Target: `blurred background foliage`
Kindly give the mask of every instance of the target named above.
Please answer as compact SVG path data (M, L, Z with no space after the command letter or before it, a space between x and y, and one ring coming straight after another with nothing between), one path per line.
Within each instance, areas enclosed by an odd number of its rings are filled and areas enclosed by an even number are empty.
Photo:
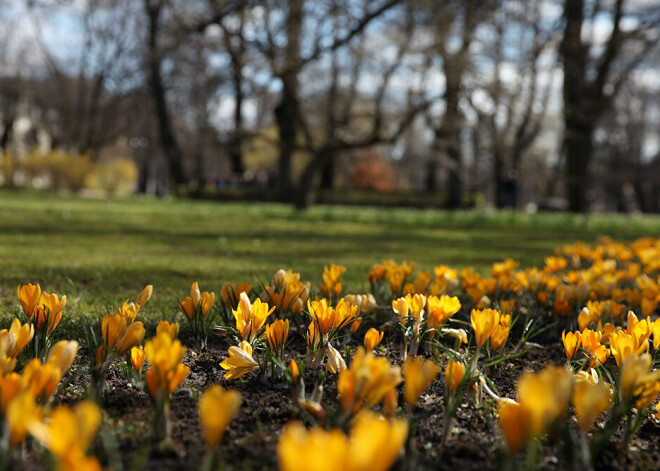
M10 188L36 187L99 196L127 193L174 194L217 199L279 201L306 209L316 202L457 208L480 207L585 211L659 212L660 206L660 4L642 0L165 0L17 0L0 3L0 147L3 185Z

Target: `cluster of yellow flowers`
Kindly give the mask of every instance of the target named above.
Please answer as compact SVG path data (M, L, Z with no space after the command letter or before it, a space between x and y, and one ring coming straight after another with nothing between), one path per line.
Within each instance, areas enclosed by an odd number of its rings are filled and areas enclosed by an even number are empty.
M52 333L59 323L62 317L62 311L66 304L67 299L65 295L61 298L56 294L50 294L42 291L39 284L35 285L29 284L23 286L19 285L17 291L19 300L24 312L31 324L33 324L37 333L41 332L45 326L48 334Z
M291 270L286 270L280 269L273 275L273 284L265 286L264 292L261 294L260 299L274 307L277 315L283 315L289 312L296 316L301 314L305 305L309 298L311 284L301 282L299 273L296 273Z
M125 301L122 306L111 314L107 314L103 317L101 327L102 332L103 344L98 347L96 355L96 364L101 366L106 359L109 352L114 350L117 356L123 355L141 342L146 334L146 330L142 322L136 320L137 315L141 308L148 302L153 292L153 286L149 285L142 290L135 303Z
M53 406L54 394L60 382L75 360L78 350L78 342L63 340L51 346L47 337L59 324L67 296L43 293L40 286L30 284L18 287L18 297L27 320L23 325L19 319L14 319L9 329L0 330L0 423L2 431L1 441L14 448L31 436L51 453L58 470L102 470L100 461L87 453L103 420L103 412L93 401L84 400L73 406ZM143 387L153 400L156 411L155 427L164 426L165 436L155 430L157 438L167 438L168 429L169 397L188 375L190 368L182 363L187 349L178 341L179 323L160 320L156 330L156 336L148 340L143 348L139 345L145 337L146 330L142 322L136 320L137 315L151 297L154 288L149 284L134 302L125 301L121 307L101 319L101 344L95 347L96 354L92 361L92 371L103 379L112 357L124 357L139 374L146 359L149 366L146 372ZM226 429L238 410L242 398L237 391L225 391L218 385L213 385L201 395L199 403L200 419L212 465L216 450ZM190 309L191 297L180 304L185 313L205 316L213 302L213 296L203 292L195 309ZM28 358L21 373L14 372L19 354ZM7 464L9 457L3 454L8 450L3 446L0 451L3 463ZM191 295L195 298L195 283ZM90 328L91 339L96 338ZM36 348L27 348L32 343ZM43 362L39 355L45 355Z
M611 411L607 421L615 425L634 410L637 415L649 408L660 391L660 371L651 369L651 357L647 354L631 354L622 364L615 384L609 384L593 370L589 373L581 370L575 375L569 367L550 366L536 373L527 372L521 375L516 388L517 400L501 399L498 406L498 415L499 423L509 450L513 453L518 452L533 439L539 437L548 432L558 423L567 420L568 404L572 403L576 421L579 431L586 434L602 414L613 406L615 410ZM605 426L596 429L594 441L602 434L606 440L612 432L611 427Z
M226 381L255 378L290 382L294 414L312 427L293 419L280 434L277 447L281 469L306 469L323 457L319 469L389 469L403 451L411 420L420 408L442 395L444 415L441 448L450 434L455 413L468 397L495 413L510 460L526 447L536 446L547 434L578 448L586 465L619 427L630 437L650 411L660 415L655 403L660 394L660 370L653 369L660 359L660 318L656 318L660 296L660 239L642 239L626 244L604 238L592 247L579 242L559 249L539 268L521 268L512 258L495 263L487 275L440 265L415 273L413 263L386 261L373 267L367 275L372 293L341 295L345 266L332 264L324 268L318 292L296 272L280 269L260 291L245 283L224 283L216 305L216 293L201 291L196 281L178 306L188 323L192 350L205 350L211 329L232 339L227 354L220 363ZM31 436L51 453L60 469L100 469L100 461L87 454L103 421L103 412L91 402L83 401L72 407L53 405L56 388L76 358L77 341L51 342L50 336L60 323L67 297L42 292L39 285L18 286L18 295L24 316L0 332L0 408L5 442L15 446ZM134 300L101 317L99 325L89 329L90 362L98 396L102 396L106 373L117 360L132 384L146 392L152 400L156 438L169 440L170 397L187 379L194 356L179 338L179 323L161 319L152 337L138 315L153 295L151 284ZM558 323L567 364L520 374L514 398L503 398L491 380L491 373L515 356L522 355L536 328L554 329L552 322ZM215 384L199 395L199 419L208 449L204 467L213 467L222 438L241 405L241 394ZM323 396L336 385L335 398ZM304 382L313 383L309 396Z
M67 406L52 407L53 396L60 382L75 360L78 350L79 342L62 340L50 346L48 335L57 327L62 317L62 310L66 303L66 297L42 292L40 285L18 286L18 297L27 321L24 325L18 319L14 319L9 329L0 330L0 407L3 435L2 440L12 448L20 444L30 435L51 453L60 470L100 470L101 466L97 459L86 454L101 422L101 413L99 407L88 401L83 401L72 408ZM27 358L21 373L14 372L19 354ZM26 348L31 342L35 348Z
M214 321L214 316L209 315L215 303L215 293L211 292L201 292L197 282L194 282L191 286L190 295L179 302L179 308L184 313L193 332L193 338L196 344L202 349L206 348L206 344L209 331Z
M340 283L340 279L346 271L346 266L331 264L330 268L324 267L322 278L323 282L320 286L320 289L323 296L330 299L339 297L342 289L342 284Z
M408 432L408 423L403 419L387 419L365 411L358 415L351 428L349 436L345 435L340 429L334 429L329 431L319 428L308 430L299 422L293 422L287 425L280 436L277 449L280 469L284 471L296 471L306 469L359 471L373 470L378 471L389 469L397 458L405 442Z
M400 265L392 260L387 260L378 265L374 265L367 275L368 281L372 284L372 288L375 290L377 285L384 281L388 282L393 296L401 293L405 283L410 277L414 269L414 264L403 261Z

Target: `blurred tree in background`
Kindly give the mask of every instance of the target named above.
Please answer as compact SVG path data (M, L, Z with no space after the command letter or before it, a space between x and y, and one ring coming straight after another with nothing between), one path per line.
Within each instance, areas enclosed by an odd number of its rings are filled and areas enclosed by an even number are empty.
M18 0L0 3L0 142L2 182L7 187L34 186L115 193L122 187L145 193L281 200L303 209L319 200L352 202L352 190L399 192L403 201L460 208L484 202L500 207L542 207L583 212L590 210L659 211L660 203L660 4L641 0L446 0L79 0Z

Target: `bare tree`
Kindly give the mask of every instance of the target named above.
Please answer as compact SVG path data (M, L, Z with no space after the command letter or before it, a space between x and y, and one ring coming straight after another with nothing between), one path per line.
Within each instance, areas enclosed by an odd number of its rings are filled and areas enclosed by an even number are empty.
M5 22L5 27L0 33L0 70L5 72L0 74L0 157L2 161L4 184L9 187L14 187L14 157L9 149L14 127L18 114L18 109L23 79L21 71L17 64L13 64L11 48L15 45L11 39L14 34L14 26L9 22Z
M261 32L251 44L259 50L268 63L272 77L281 84L280 100L274 111L275 121L278 127L280 146L278 165L279 199L291 201L294 187L291 172L293 155L297 148L301 129L300 76L307 67L316 63L328 53L339 50L364 33L365 29L375 20L401 2L401 0L389 0L353 2L345 0L337 2L314 2L307 0L273 0L261 2L262 14L253 23L253 30ZM343 12L348 16L338 35L329 38L327 31L334 16L333 12Z
M488 20L497 2L493 0L476 0L436 2L429 0L419 0L420 20L432 29L434 39L429 50L429 54L440 59L443 74L445 79L444 101L444 112L441 119L433 124L435 139L434 149L447 158L442 161L448 170L448 185L446 206L451 209L461 207L463 191L462 174L462 140L461 133L465 126L465 118L461 103L465 95L466 74L471 70L473 57L471 47L475 39L475 34L479 25ZM432 159L429 163L429 170L434 172L437 165Z
M187 183L187 177L184 171L182 152L174 131L166 97L166 91L162 71L163 54L159 44L159 39L162 33L162 19L165 8L165 0L143 0L143 6L147 21L148 32L146 36L147 44L145 61L148 72L148 81L151 92L156 117L158 124L158 135L161 147L166 156L171 182L175 187Z
M564 116L565 132L563 142L567 189L570 211L583 213L589 209L586 194L589 184L589 167L593 154L593 135L598 121L610 106L631 72L643 62L658 43L658 28L660 24L660 6L654 2L636 5L633 1L617 0L607 3L597 1L573 0L564 3L564 24L563 39L560 50L564 68ZM611 23L611 31L604 41L598 41L596 34L599 19L606 15ZM624 20L628 20L628 25L635 25L624 27Z
M428 95L424 78L428 65L419 50L415 51L413 46L415 29L412 15L408 9L401 9L396 16L381 23L377 32L370 36L359 38L351 48L331 52L329 70L323 68L319 75L328 76L327 87L320 93L321 103L311 100L311 106L324 111L320 114L309 109L302 114L300 123L304 133L304 148L311 157L301 177L296 194L296 208L307 208L314 200L317 177L324 177L323 172L329 168L340 154L376 146L392 145L398 141L419 114L426 110L437 97ZM404 88L391 86L396 79L416 83L409 78L412 70L420 76L417 85ZM385 58L378 51L384 40L391 46ZM339 24L346 18L336 17L334 31L341 31ZM366 82L370 84L372 91L363 90ZM320 78L316 83L324 83Z
M549 19L540 15L540 0L525 2L507 1L494 13L490 27L494 34L490 35L491 41L484 45L484 50L491 52L490 57L482 57L491 64L481 72L469 100L482 128L488 136L493 163L493 179L495 183L495 203L498 208L515 204L515 186L524 154L534 143L540 134L544 124L550 98L553 90L554 54L554 31L551 26L544 29L543 23L548 23Z
M57 146L77 154L88 154L94 159L100 149L128 131L132 124L130 119L124 111L134 96L140 81L139 41L136 35L138 26L136 21L134 4L127 0L86 0L66 10L70 17L80 25L81 45L76 54L63 55L61 51L54 51L57 45L49 44L41 34L35 39L39 44L47 78L33 92L34 105L42 110ZM32 20L37 31L42 31L41 24L47 16L58 9L67 8L66 4L44 2L32 6Z

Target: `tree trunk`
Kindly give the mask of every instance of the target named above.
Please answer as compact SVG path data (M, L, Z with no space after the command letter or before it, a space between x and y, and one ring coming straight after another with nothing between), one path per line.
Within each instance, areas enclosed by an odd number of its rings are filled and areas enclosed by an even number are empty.
M633 186L635 194L637 205L639 209L642 213L646 213L650 212L649 207L647 203L647 191L645 191L645 186L639 174L642 169L638 166L634 169L635 175L633 182Z
M243 128L243 104L244 100L243 79L243 69L242 71L244 56L243 25L243 18L241 14L241 21L239 33L240 35L240 41L238 49L235 53L232 52L231 56L233 72L232 78L235 96L234 121L234 132L229 144L229 152L232 174L241 175L245 172L242 156Z
M142 151L139 156L138 169L138 177L137 194L146 194L147 190L149 175L149 159L146 151Z
M460 80L461 76L456 73L447 73L447 82L445 95L446 105L446 110L441 129L436 132L436 137L440 138L443 147L448 158L448 190L446 206L449 209L456 209L462 207L462 195L463 189L461 171L461 159L462 149L460 136L463 125L463 116L459 108L460 90Z
M297 189L294 203L296 208L300 210L308 209L314 204L316 195L314 184L315 179L319 172L334 160L334 153L330 148L325 148L320 151L309 163L305 169Z
M291 93L287 91L288 87L285 86L282 93L282 98L275 110L276 121L279 129L280 151L278 166L278 199L282 201L291 201L292 197L292 178L291 173L293 156L296 146L296 139L298 127L297 120L297 109L296 99Z
M6 119L4 125L3 133L0 137L0 152L4 153L7 149L11 136L15 120L14 114L10 114Z
M229 144L229 151L231 166L231 170L233 174L240 175L244 174L244 169L242 156L243 126L242 111L244 95L242 88L242 78L240 70L234 72L235 101L236 101L234 112L234 132Z
M588 203L586 195L586 191L589 187L588 168L593 150L592 138L593 132L593 127L581 125L570 120L566 120L567 125L564 134L564 152L566 157L565 166L567 190L567 194L570 212L583 213L588 210Z
M434 193L438 191L437 166L438 168L437 162L434 158L430 158L428 161L427 159L426 168L425 191L428 193Z
M504 170L503 156L499 150L495 150L493 156L493 178L495 185L495 204L497 208L503 208L507 206L508 202L507 191Z
M320 189L331 189L334 187L335 173L335 159L329 159L322 168L321 172L321 176Z
M280 143L280 152L278 168L278 185L278 196L281 201L291 201L293 197L292 178L291 174L293 155L296 148L299 125L298 94L298 75L300 64L300 37L302 24L303 6L303 0L289 0L288 20L286 24L287 42L285 50L285 64L280 77L283 85L281 99L275 110L275 116L279 131Z
M587 174L588 166L592 150L592 139L593 126L588 125L590 116L586 105L591 105L585 95L589 88L586 82L585 49L581 39L582 24L584 20L584 10L583 0L576 0L570 2L566 2L564 14L566 23L561 50L564 64L564 80L563 87L564 109L563 113L565 126L563 144L563 148L565 155L565 165L567 192L569 203L569 210L573 212L584 212L587 208L585 190L588 185Z
M4 161L2 163L5 171L4 178L4 183L6 187L13 189L14 187L14 167L15 163L14 158L11 153L7 150L11 136L15 120L15 116L12 112L5 120L2 136L0 136L0 156Z
M161 71L161 59L158 47L159 21L162 10L162 3L145 0L145 7L149 20L148 55L149 83L154 103L158 127L159 140L166 158L171 182L176 187L187 183L182 161L182 153L171 125L171 121L166 102L166 94Z

